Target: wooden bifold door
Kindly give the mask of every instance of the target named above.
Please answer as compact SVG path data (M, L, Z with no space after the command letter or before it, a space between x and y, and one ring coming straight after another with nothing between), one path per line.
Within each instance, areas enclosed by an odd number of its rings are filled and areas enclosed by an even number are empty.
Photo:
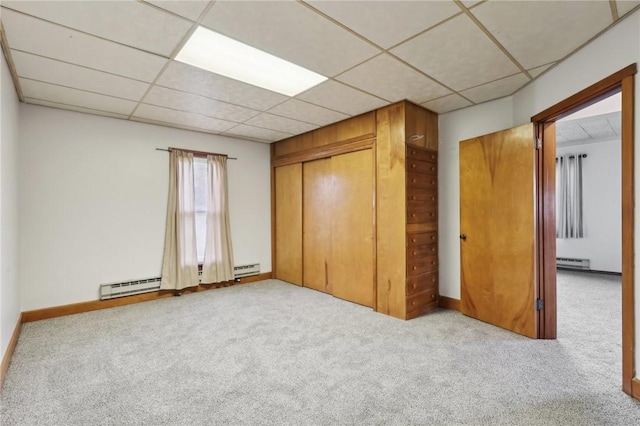
M375 295L374 272L375 263L373 154L371 148L322 159L276 168L275 176L276 202L276 278L328 293L340 298L374 308ZM280 202L288 196L286 203Z

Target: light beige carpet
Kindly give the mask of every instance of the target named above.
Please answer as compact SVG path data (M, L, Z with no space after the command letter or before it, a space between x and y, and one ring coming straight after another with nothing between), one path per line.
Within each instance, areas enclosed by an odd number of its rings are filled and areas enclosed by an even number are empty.
M2 425L119 425L304 424L333 425L410 424L565 425L640 424L640 405L620 391L620 278L569 273L559 278L559 339L555 341L533 341L444 309L406 323L318 292L272 280L113 309L25 324L2 393Z

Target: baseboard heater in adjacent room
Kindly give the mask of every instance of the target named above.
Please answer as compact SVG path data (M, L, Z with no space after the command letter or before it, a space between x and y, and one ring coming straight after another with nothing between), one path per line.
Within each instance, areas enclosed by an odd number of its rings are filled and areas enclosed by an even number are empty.
M590 262L588 259L566 258L557 258L556 260L557 264L557 268L563 269L584 270L590 270Z
M100 284L100 300L112 299L114 298L157 291L160 289L161 277L143 279L114 283ZM260 274L260 263L234 266L234 276L236 280L244 277L252 276Z

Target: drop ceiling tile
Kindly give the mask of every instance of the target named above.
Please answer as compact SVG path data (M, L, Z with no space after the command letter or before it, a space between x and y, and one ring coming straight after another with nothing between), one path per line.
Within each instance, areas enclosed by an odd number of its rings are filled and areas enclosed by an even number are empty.
M71 1L62 3L55 1L4 1L3 6L58 24L123 44L168 57L192 27L193 23L140 2L134 1Z
M556 137L563 142L588 139L589 137L587 133L575 121L557 122L556 129Z
M527 70L532 77L536 78L555 64L556 63L552 63L550 64L542 65L542 66Z
M32 98L74 106L98 110L120 114L130 114L137 102L113 97L55 85L22 78L20 78L20 83L25 97Z
M42 56L112 73L118 75L148 82L152 82L156 77L168 60L159 56L124 46L37 19L2 8L2 22L4 26L10 48L28 52Z
M425 108L437 113L440 114L463 108L472 105L470 101L457 94L452 94L450 95L421 104Z
M245 124L291 134L296 135L318 128L319 126L271 114L267 113L261 113L261 114L245 122Z
M294 1L217 1L202 21L203 25L223 34L326 76L331 77L377 54L379 50L358 37L315 12L305 5Z
M68 105L37 99L24 97L27 104L33 104L37 105L50 107L84 113L122 119L127 119L128 115L119 114L113 113L92 109Z
M333 80L329 80L297 96L297 98L328 108L353 116L379 108L388 104L389 102L355 89Z
M465 7L470 8L481 2L483 0L463 0L461 1Z
M216 74L185 64L173 61L169 65L157 82L158 85L205 96L214 99L263 111L287 100L289 97Z
M457 91L472 87L519 72L517 67L487 36L467 15L461 15L395 48L391 52L435 79Z
M510 95L530 81L528 77L523 72L515 75L486 84L462 91L460 94L477 104L502 97Z
M408 99L416 103L422 103L451 93L448 89L430 79L388 55L383 54L360 65L337 77L337 79L350 85L392 102Z
M610 124L606 117L602 116L596 116L588 119L584 119L580 120L578 124L584 129L591 139L604 139L608 138L612 139L617 137L616 132Z
M196 21L209 3L209 0L182 0L178 1L174 0L144 0L147 2L176 14L182 16L191 20Z
M209 98L193 94L157 86L154 86L144 99L144 103L208 116L220 119L236 122L242 122L251 118L259 114L259 111L253 110L224 102L213 100Z
M629 12L639 5L640 5L640 0L616 0L616 4L618 12L619 17L621 17Z
M245 138L268 142L274 142L293 136L292 134L285 133L267 129L241 124L222 134L227 136Z
M201 115L145 104L140 104L132 116L156 121L185 126L216 132L223 132L235 126L237 124L232 122Z
M616 114L612 114L607 117L609 124L612 128L617 136L621 135L621 114L620 112Z
M471 11L482 23L526 70L561 59L573 51L612 23L612 17L609 1L490 1L482 4Z
M140 100L150 85L142 82L62 62L14 50L12 54L18 75L25 78L103 94L136 101Z
M269 110L268 112L274 114L322 126L326 125L349 118L348 115L295 99L291 99Z
M461 13L461 9L453 2L431 1L346 1L318 1L314 0L307 3L336 20L380 46L386 49L456 14ZM383 22L394 22L401 23L401 25L384 25Z

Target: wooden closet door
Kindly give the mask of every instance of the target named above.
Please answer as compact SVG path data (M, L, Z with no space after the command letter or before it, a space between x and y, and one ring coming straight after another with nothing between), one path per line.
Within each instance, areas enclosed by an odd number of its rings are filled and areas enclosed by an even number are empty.
M327 279L327 269L330 255L331 241L331 219L332 191L331 158L304 163L303 168L303 273L303 286L331 294L331 286Z
M332 286L333 296L374 308L374 213L373 158L372 149L331 157L331 164L333 180L331 205L324 211L331 216L331 257L328 269L328 279Z
M293 164L275 168L275 242L275 278L302 286L302 163Z

